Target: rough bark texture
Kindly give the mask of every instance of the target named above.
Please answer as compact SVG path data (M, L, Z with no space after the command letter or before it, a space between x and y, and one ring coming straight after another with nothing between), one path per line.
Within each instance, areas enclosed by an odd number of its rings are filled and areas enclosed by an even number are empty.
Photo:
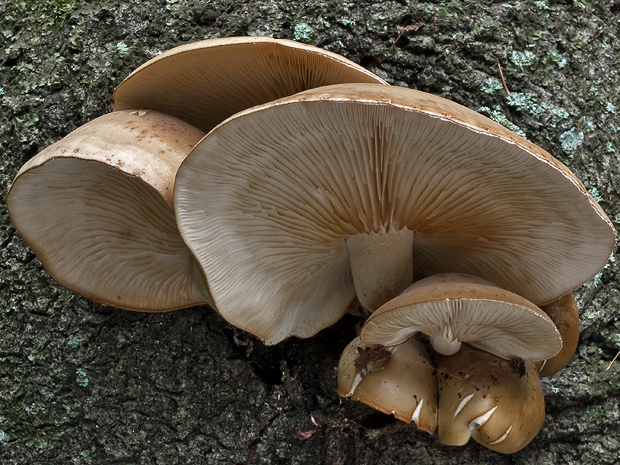
M607 368L620 347L620 260L611 258L603 272L576 292L581 311L581 342L569 367L544 382L548 414L542 431L527 448L511 456L498 455L472 442L461 448L442 447L435 438L335 394L335 368L342 347L353 337L353 316L309 340L290 340L271 348L225 324L211 308L195 308L164 314L141 314L103 307L57 286L13 229L3 204L0 208L0 311L0 464L343 464L462 463L611 464L620 462L620 361ZM303 41L337 52L369 68L391 83L434 93L482 112L523 134L567 164L584 182L618 227L620 220L620 39L620 3L616 0L494 2L487 0L460 2L375 1L193 0L124 1L120 0L14 0L0 3L0 193L3 199L21 163L78 126L110 110L112 90L131 70L160 52L180 44L205 38L238 35L270 35ZM498 64L510 93L506 94Z

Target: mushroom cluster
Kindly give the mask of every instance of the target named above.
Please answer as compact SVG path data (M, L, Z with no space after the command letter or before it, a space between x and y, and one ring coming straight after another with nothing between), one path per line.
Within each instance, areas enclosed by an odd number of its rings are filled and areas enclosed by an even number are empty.
M174 48L145 63L126 78L114 91L114 111L87 123L33 157L21 168L11 186L6 201L13 225L57 282L95 301L125 309L143 311L167 311L212 302L201 272L179 234L174 212L173 193L176 174L182 162L205 133L231 115L246 108L315 87L346 82L386 83L372 73L336 54L308 45L265 37L235 37L200 41Z
M340 319L356 300L369 315L358 337L345 350L339 365L338 392L433 433L436 428L443 444L463 445L470 437L490 448L507 454L521 449L538 433L544 418L544 402L538 377L558 372L571 358L578 341L578 310L570 291L593 277L604 265L616 239L612 223L572 172L544 150L472 110L433 95L389 85L366 70L331 52L285 40L246 37L202 41L165 52L134 71L114 92L115 111L90 122L34 157L19 171L6 200L15 227L56 281L94 300L130 310L165 311L207 302L232 324L273 345L291 336L310 337Z

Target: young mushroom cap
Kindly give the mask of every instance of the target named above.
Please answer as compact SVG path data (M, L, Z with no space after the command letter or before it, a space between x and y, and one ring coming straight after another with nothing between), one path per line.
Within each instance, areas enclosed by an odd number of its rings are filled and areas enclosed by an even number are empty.
M575 352L579 341L579 317L578 306L573 296L570 292L553 302L540 307L545 312L553 322L561 335L563 343L562 349L558 354L551 358L543 361L540 368L539 376L542 377L550 376L558 372L568 364Z
M7 196L7 206L15 228L38 257L51 276L59 283L95 301L125 309L148 311L163 311L210 302L210 298L191 254L184 244L176 226L173 205L173 187L175 174L181 162L205 133L190 125L170 116L150 111L122 111L104 115L82 126L36 155L20 169Z
M449 271L480 276L539 305L548 303L594 276L606 262L616 236L611 222L577 178L551 155L496 123L460 105L432 95L400 87L371 84L342 84L310 90L237 113L217 127L198 144L179 169L175 187L175 206L180 232L204 271L217 308L226 320L272 344L292 335L308 337L341 318L356 295L371 311L400 293L412 280ZM381 276L380 282L362 277Z
M439 396L438 419L438 433L440 442L447 445L461 446L467 443L470 437L486 447L498 452L508 454L516 452L526 446L541 429L545 416L544 398L535 364L518 359L504 360L486 352L475 349L465 344L457 354L441 358L437 363Z
M311 88L347 82L387 83L362 67L339 55L313 46L288 40L262 36L209 39L179 46L163 53L148 61L131 73L114 91L114 110L138 108L148 108L175 116L207 132L226 118L242 110Z
M556 355L562 349L562 341L559 333L552 321L542 310L524 298L477 277L462 274L448 273L425 278L409 286L402 294L386 303L369 317L359 335L365 344L381 344L390 346L403 342L418 331L428 335L435 350L444 355L451 355L457 352L463 342L506 359L519 358L536 361L544 360Z
M357 337L344 350L338 366L338 394L344 397L350 397L386 414L394 414L394 417L407 423L414 422L420 430L433 434L437 425L437 382L433 365L423 344L416 338L412 338L403 343L393 347L385 348L381 346L365 346Z

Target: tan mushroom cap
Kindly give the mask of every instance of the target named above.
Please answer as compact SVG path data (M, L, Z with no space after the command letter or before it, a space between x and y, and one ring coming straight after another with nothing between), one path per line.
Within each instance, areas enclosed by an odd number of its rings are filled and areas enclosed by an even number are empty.
M173 208L173 187L175 174L181 162L205 133L180 120L153 111L122 111L104 115L80 127L61 140L48 147L26 163L15 178L7 197L7 206L15 228L38 257L51 276L59 283L95 301L125 309L149 311L163 311L210 302L209 297L201 276L177 229Z
M161 54L145 63L130 74L114 91L114 110L138 108L148 108L175 116L207 132L222 121L238 111L316 87L349 82L387 83L362 67L339 55L313 46L284 39L276 39L268 37L232 37L205 40L176 47Z
M521 358L528 360L539 361L555 356L562 349L562 341L559 333L552 321L541 309L517 294L507 291L483 279L468 275L449 273L429 277L412 284L399 296L386 303L369 317L360 333L361 340L367 344L395 345L404 341L419 331L430 336L433 347L445 356L459 351L462 341L506 359Z
M338 394L344 397L350 397L386 414L393 414L395 418L409 423L413 421L420 430L433 434L437 425L437 384L434 367L424 346L417 338L411 338L404 343L393 347L385 348L377 346L365 346L359 338L355 338L344 350L338 366ZM372 354L377 354L374 358Z
M562 350L555 356L543 362L539 374L540 377L550 376L558 372L568 364L575 352L577 348L579 340L579 313L577 304L573 295L570 292L551 303L541 307L541 308L549 317L554 323L562 338L563 344Z
M440 359L437 365L439 398L438 417L438 434L440 442L447 445L461 446L467 443L470 437L486 447L498 452L508 454L516 452L526 446L542 428L545 416L544 398L535 363L521 360L504 360L486 352L475 349L465 344L459 353Z
M480 276L539 305L546 304L593 277L607 261L616 236L611 222L575 176L551 155L482 115L445 99L409 89L373 84L345 84L314 89L240 112L218 126L196 146L178 171L175 190L175 206L180 232L206 275L216 306L227 321L273 344L292 335L308 337L341 318L354 296L383 304L411 283L405 280L449 272ZM359 275L381 275L383 284L373 290ZM412 256L396 266L386 256ZM366 255L361 267L356 255L362 249ZM406 277L388 292L382 292L400 277ZM387 247L374 246L379 235ZM401 249L389 254L382 253L393 246Z

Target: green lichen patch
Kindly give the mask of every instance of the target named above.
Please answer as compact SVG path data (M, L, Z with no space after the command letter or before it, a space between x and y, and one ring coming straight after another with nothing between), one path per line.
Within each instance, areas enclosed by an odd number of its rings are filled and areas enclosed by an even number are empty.
M491 109L487 107L482 107L478 110L482 113L488 114L489 117L493 120L514 132L522 137L526 137L525 133L517 126L513 123L502 113L500 108L498 107Z
M511 54L511 59L514 64L520 68L528 67L532 65L536 59L536 55L532 52L528 50L523 51L513 51Z
M299 23L295 25L294 32L294 39L297 41L306 42L306 43L310 42L314 35L314 31L311 26L306 23Z
M560 135L559 139L563 151L569 153L574 152L579 146L583 144L584 138L583 132L579 131L574 127L570 130L565 132Z

